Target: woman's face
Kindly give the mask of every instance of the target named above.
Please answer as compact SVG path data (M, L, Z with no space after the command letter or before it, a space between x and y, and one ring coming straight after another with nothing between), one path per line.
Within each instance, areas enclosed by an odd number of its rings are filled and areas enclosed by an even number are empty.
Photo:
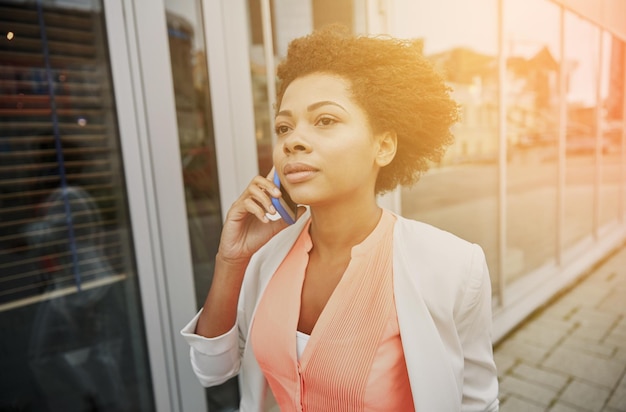
M282 183L296 202L313 206L345 201L359 201L373 197L376 178L380 167L379 161L380 139L373 134L366 114L352 97L349 82L341 77L322 73L314 73L294 80L286 89L275 122L277 141L273 154L273 160Z

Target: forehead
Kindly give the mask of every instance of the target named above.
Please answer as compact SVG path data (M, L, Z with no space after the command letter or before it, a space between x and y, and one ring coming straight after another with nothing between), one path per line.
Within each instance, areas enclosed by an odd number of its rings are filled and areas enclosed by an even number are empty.
M323 73L313 73L293 80L286 89L281 102L281 109L290 109L295 108L299 105L306 105L320 101L332 101L349 105L355 105L352 94L350 90L350 82L342 77L335 75Z

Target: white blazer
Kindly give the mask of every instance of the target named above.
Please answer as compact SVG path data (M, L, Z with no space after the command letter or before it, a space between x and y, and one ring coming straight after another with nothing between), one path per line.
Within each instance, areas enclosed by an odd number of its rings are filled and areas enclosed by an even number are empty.
M416 412L498 411L498 384L491 339L491 285L484 255L481 248L440 229L396 215L393 238L393 273L394 293L399 326ZM194 334L199 313L181 332L191 346L190 353L192 366L201 384L208 387L222 383L238 374L241 398L240 410L244 412L270 410L275 407L266 382L247 339L257 305L270 279L296 240L309 216L307 211L295 224L276 235L254 255L246 271L238 307L237 323L230 331L219 337L207 338Z

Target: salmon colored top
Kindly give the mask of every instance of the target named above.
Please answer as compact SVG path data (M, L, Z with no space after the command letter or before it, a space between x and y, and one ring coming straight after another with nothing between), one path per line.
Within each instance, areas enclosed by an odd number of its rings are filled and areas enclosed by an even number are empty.
M395 217L384 210L381 219L372 233L360 244L353 247L349 265L321 313L299 360L296 351L296 335L300 309L300 298L312 243L309 235L308 224L270 281L258 305L251 332L251 342L255 356L282 411L414 411L413 400L400 338L393 293L392 274L392 236Z

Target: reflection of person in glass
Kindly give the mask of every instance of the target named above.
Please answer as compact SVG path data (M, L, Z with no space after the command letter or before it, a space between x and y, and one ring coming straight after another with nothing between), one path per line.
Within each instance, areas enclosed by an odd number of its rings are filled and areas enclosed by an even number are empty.
M88 410L107 410L124 411L129 410L128 398L122 374L124 324L123 297L120 287L110 282L115 273L109 262L104 249L102 220L97 206L87 191L76 186L56 189L45 201L42 219L29 230L31 244L41 249L43 274L47 280L44 292L51 296L40 303L35 320L29 349L30 367L45 397L48 408L53 411Z
M491 285L482 249L442 230L398 216L377 206L376 195L416 181L431 161L436 161L451 140L450 128L457 118L457 104L450 99L448 88L412 42L383 38L355 37L338 28L328 28L293 41L277 72L281 82L277 100L276 131L278 140L272 157L282 183L295 201L304 205L294 226L268 219L265 213L274 213L270 198L281 195L272 181L258 175L229 210L222 232L213 282L202 311L182 331L191 346L191 360L197 376L205 386L217 385L239 373L242 411L266 410L276 403L282 411L308 410L425 411L496 411L498 387L491 340Z

